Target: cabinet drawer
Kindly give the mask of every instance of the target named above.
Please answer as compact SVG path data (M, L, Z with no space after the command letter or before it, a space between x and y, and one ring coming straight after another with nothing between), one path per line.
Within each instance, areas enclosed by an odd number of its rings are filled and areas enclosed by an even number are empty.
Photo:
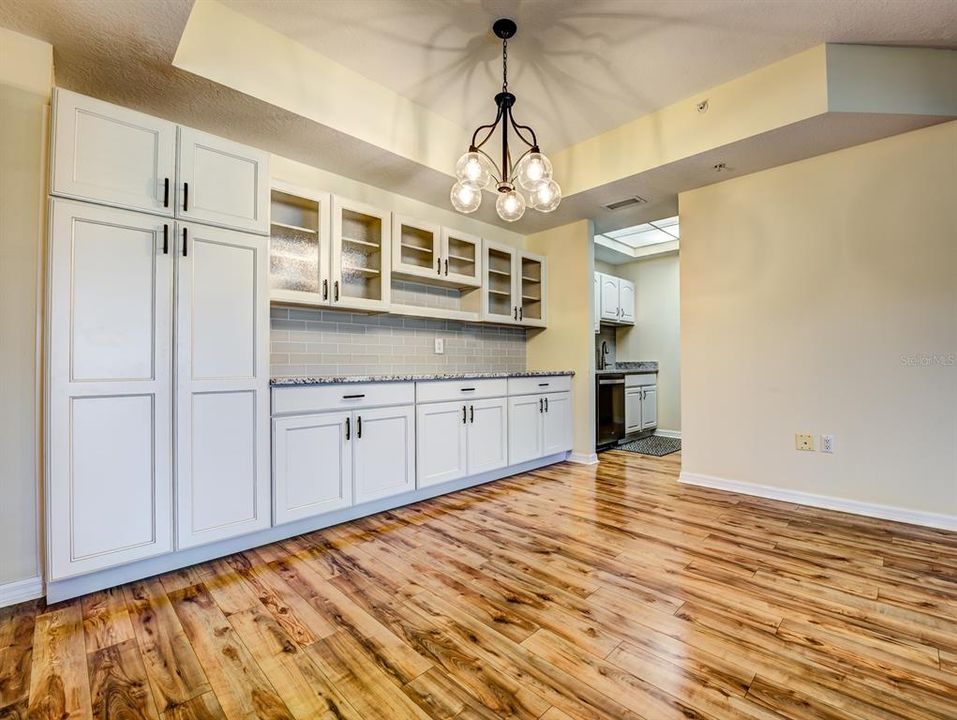
M571 391L571 376L565 375L563 376L539 376L508 378L508 396L513 396L555 392Z
M657 380L657 374L653 373L641 373L637 374L630 374L625 376L625 387L632 387L643 386L656 384Z
M504 397L507 393L508 386L506 378L493 378L489 379L427 381L416 383L416 402L421 403L454 401L483 398Z
M272 393L272 412L273 416L346 409L398 405L414 403L415 394L414 383L343 383L324 385L274 387Z

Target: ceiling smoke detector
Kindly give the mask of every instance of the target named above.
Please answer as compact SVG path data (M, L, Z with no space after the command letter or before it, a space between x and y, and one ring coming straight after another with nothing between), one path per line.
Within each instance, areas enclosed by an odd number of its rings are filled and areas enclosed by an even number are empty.
M606 204L604 207L609 210L615 211L636 205L645 204L647 200L639 196L632 196L632 197Z

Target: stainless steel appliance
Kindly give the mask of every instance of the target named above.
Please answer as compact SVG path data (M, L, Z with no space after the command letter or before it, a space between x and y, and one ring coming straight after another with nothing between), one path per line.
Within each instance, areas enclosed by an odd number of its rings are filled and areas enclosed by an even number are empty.
M597 426L596 447L600 450L615 446L625 435L625 381L624 374L612 373L604 373L596 376L597 418Z

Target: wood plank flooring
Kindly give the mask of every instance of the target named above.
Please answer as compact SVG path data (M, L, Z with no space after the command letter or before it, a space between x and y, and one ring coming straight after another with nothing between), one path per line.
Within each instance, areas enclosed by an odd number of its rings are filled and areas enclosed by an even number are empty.
M680 455L656 458L611 451L594 467L559 465L49 607L38 601L0 610L0 718L299 719L611 720L845 718L857 720L957 718L957 534L855 517L677 484Z

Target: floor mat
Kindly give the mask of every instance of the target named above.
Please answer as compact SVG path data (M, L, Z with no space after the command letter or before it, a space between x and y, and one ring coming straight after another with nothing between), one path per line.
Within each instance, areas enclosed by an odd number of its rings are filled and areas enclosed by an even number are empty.
M616 449L658 457L670 454L681 450L681 440L676 438L661 437L652 435L648 437L629 442L619 445Z

